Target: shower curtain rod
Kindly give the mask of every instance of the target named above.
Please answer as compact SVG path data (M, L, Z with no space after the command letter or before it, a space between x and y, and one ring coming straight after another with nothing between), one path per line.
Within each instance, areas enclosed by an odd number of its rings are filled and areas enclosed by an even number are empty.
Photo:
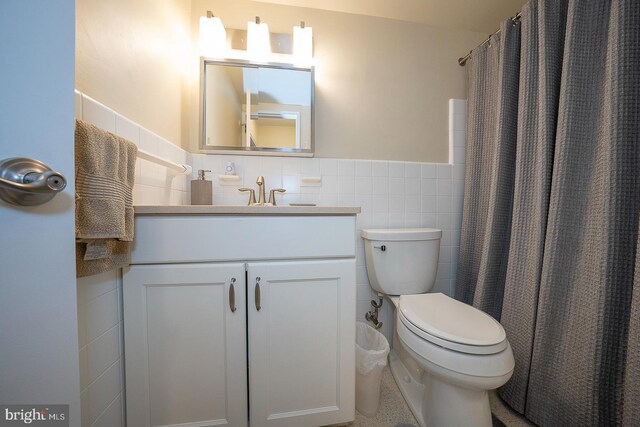
M458 59L458 62L460 66L464 66L466 63L471 57L472 51L471 51L466 55ZM491 37L501 31L502 30L498 29L494 33L490 34L488 38L478 45L478 47L490 42ZM514 24L519 21L521 16L521 12L518 12L517 14L510 18Z

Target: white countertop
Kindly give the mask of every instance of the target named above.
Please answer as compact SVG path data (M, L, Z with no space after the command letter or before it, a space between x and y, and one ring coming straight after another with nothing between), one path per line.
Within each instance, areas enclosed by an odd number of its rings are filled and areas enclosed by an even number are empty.
M274 215L299 216L316 216L355 215L361 213L361 208L357 206L290 206L286 205L278 206L250 206L244 205L240 206L222 205L136 205L134 207L136 216L163 215Z

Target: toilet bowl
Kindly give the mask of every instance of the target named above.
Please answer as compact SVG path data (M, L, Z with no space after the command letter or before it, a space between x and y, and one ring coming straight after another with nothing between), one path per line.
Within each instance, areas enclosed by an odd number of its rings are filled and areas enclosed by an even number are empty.
M395 307L395 323L393 347L389 357L391 370L400 390L421 427L475 426L488 427L492 425L488 392L506 383L513 373L514 358L504 330L498 322L484 312L440 293L429 293L433 288L437 270L441 231L436 229L412 229L408 230L362 230L369 281L374 290L389 297Z

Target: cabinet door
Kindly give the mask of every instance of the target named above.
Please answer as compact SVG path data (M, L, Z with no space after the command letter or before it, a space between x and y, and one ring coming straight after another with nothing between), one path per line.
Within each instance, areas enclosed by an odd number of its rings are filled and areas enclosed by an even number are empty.
M250 413L251 427L285 427L321 426L354 420L355 387L355 260L345 260L248 263L248 310Z
M245 271L243 263L227 264L195 264L134 266L125 270L123 278L124 325L125 341L127 424L131 426L187 426L200 427L217 425L247 426L246 327ZM230 299L231 284L234 280L235 310L231 310Z

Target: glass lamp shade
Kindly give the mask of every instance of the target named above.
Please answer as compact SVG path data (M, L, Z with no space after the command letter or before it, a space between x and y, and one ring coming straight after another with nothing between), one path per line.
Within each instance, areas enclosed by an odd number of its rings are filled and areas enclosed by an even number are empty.
M313 57L313 37L312 28L307 26L302 27L300 26L293 27L293 50L294 60L298 63L306 65L310 65Z
M249 21L248 24L247 47L247 51L251 59L264 61L268 59L271 54L270 35L268 25L264 23L258 23Z
M226 41L226 32L220 18L216 17L200 17L200 32L199 37L200 55L207 57L217 57L224 58L227 50Z

